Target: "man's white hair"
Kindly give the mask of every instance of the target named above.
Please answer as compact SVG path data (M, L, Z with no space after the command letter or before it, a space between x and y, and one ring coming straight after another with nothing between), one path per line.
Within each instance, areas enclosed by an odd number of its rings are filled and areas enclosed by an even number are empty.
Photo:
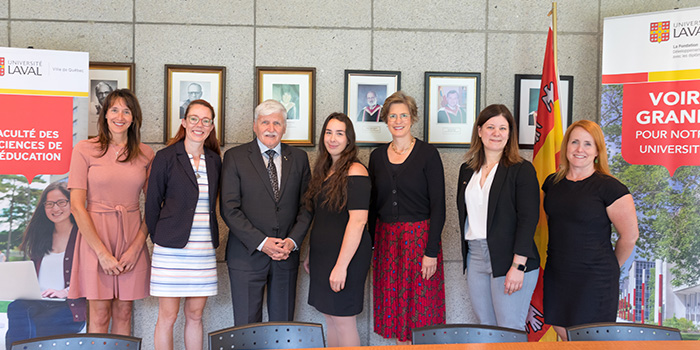
M269 99L264 101L255 108L254 115L254 123L257 122L258 116L262 115L264 116L273 114L278 113L282 114L285 127L286 125L287 111L285 107L281 103L273 99Z

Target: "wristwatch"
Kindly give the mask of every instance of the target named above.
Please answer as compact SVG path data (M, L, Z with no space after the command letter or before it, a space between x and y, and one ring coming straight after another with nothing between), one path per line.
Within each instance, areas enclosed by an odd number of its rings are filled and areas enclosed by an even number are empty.
M522 264L512 263L512 267L514 267L521 271L525 272L526 270L526 265Z

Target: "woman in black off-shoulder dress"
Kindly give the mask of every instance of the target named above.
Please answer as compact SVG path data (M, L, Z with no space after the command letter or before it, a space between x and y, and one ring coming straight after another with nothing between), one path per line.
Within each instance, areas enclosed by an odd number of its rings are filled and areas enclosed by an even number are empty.
M357 150L352 122L345 114L333 113L325 121L319 143L319 155L313 170L312 179L305 197L307 205L314 209L314 221L310 239L310 253L303 265L310 275L310 282L308 302L326 317L327 341L329 347L342 346L359 346L360 342L356 324L356 315L360 313L363 307L364 285L369 268L371 256L371 240L366 227L370 197L371 183L366 169L357 159Z

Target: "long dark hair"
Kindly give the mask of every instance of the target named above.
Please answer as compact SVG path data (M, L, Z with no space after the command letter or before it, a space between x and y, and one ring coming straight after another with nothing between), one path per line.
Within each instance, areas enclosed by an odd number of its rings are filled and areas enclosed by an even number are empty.
M204 146L209 149L215 152L219 155L221 154L220 147L219 143L216 137L216 132L215 123L214 123L211 130L210 134L204 142ZM186 119L190 108L194 105L200 105L205 107L209 109L211 113L212 123L215 117L215 112L213 106L207 101L202 99L198 99L190 102L186 109L185 114ZM177 143L185 138L186 129L181 124L175 136L167 142L167 146Z
M478 171L480 167L486 163L486 157L482 140L478 134L478 129L482 126L490 119L497 116L502 116L507 120L509 128L509 137L502 154L500 162L503 166L510 166L518 163L522 161L522 157L519 155L519 151L517 133L514 117L506 106L501 104L492 104L482 110L474 123L470 148L465 157L467 161L467 165L474 171Z
M129 162L142 155L140 148L140 130L142 123L142 113L137 97L128 89L118 89L111 92L105 99L103 107L98 116L98 135L95 142L100 144L100 157L104 156L108 150L112 137L106 117L106 114L119 99L123 99L126 105L131 112L132 117L132 121L127 132L127 143L123 153L124 157L120 157L119 162Z
M48 185L43 192L32 217L24 233L24 237L20 247L31 259L40 259L51 251L53 240L54 223L47 217L44 207L48 193L54 190L59 190L69 201L66 210L70 210L70 193L66 186L65 182L55 182ZM75 224L75 219L71 213L70 218L72 224Z
M353 163L359 162L357 156L358 150L355 141L356 137L352 122L346 114L336 112L329 115L324 122L318 144L319 146L319 153L312 172L312 178L304 198L305 205L311 209L317 196L321 191L324 181L332 169L334 172L327 180L327 196L322 204L335 211L340 211L346 205L347 197L347 190L348 172ZM345 147L334 167L331 156L326 148L324 141L326 128L329 122L334 119L345 124L345 132L348 142L346 149Z

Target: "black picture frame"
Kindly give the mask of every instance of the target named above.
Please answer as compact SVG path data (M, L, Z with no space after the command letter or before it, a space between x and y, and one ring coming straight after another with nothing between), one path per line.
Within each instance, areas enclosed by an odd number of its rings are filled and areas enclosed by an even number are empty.
M425 96L424 119L424 141L439 147L470 148L473 125L480 110L480 95L481 73L475 72L425 72ZM448 104L457 101L452 107Z
M356 142L358 146L377 146L391 141L391 135L386 125L379 118L384 100L389 96L400 89L401 71L346 70L345 70L344 91L344 113L352 120L356 135ZM373 91L376 105L372 106L367 102ZM363 103L360 95L366 96Z
M531 110L533 103L536 107L539 98L541 81L541 75L515 74L515 80L514 109L513 107L514 116L518 130L519 147L522 149L533 149L536 124L534 118L537 116ZM560 75L559 95L562 114L562 131L565 131L572 122L573 108L574 76L568 75Z

